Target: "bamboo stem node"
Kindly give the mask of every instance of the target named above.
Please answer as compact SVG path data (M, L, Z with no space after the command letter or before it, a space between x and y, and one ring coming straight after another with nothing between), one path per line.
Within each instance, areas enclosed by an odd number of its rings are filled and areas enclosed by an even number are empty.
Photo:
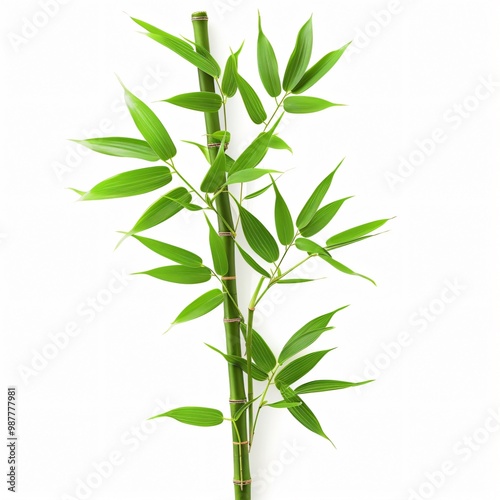
M223 144L221 143L208 143L207 146L209 148L217 149ZM229 146L229 143L225 143L224 145L224 149L227 150Z
M208 16L204 15L206 16L194 16L192 17L192 21L208 21Z
M227 237L231 237L234 235L229 231L220 231L218 232L219 236Z
M229 399L229 403L232 404L244 404L248 401L247 400L246 398L242 399Z
M225 281L230 280L236 280L236 276L224 276L220 278Z
M224 318L223 321L225 323L233 323L240 322L241 320L241 318L237 317L239 318Z
M249 485L252 483L252 479L242 480L235 480L237 479L233 480L233 483L236 485L242 486Z
M237 442L233 441L233 445L245 445L249 444L249 441Z

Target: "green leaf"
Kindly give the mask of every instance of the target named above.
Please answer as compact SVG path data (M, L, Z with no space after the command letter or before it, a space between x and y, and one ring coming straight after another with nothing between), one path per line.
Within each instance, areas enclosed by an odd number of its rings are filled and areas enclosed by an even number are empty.
M386 223L389 219L380 219L382 220L377 220L357 226L337 234L331 237L327 241L327 246L334 246L344 244L360 238L365 236L374 231Z
M361 382L357 382L357 383L341 381L333 380L319 380L310 382L304 384L295 389L296 394L302 394L313 393L343 389L362 385L375 381L373 380L368 380Z
M248 243L253 250L262 258L268 262L275 262L279 257L279 248L274 238L264 225L252 214L240 205L239 208L243 232Z
M335 201L319 209L308 224L300 230L301 236L308 237L313 236L323 229L331 221L345 201L352 197L347 197L342 199Z
M290 385L304 376L329 352L334 349L328 349L307 354L291 362L282 369L277 375L275 379L276 383L287 385Z
M278 238L281 244L286 246L291 244L295 235L293 221L288 206L280 193L276 184L273 179L273 183L275 194L275 208L274 212L275 218L275 222Z
M343 159L337 166L316 188L304 206L299 215L296 222L298 229L301 230L311 221L328 191L335 173L343 162Z
M219 410L202 407L181 407L155 416L150 418L169 417L179 421L179 422L190 425L205 427L215 426L223 423L224 419L223 414Z
M267 373L271 372L276 366L276 359L272 351L268 345L259 333L253 328L252 337L252 357L257 365L263 369ZM241 322L241 329L246 340L246 333L247 329L245 324Z
M257 45L257 57L259 74L264 87L269 95L272 97L278 97L281 93L281 84L279 75L278 64L274 50L270 42L264 34L262 30L260 13L259 12L258 21L258 27L259 31Z
M286 401L293 402L298 402L303 403L299 406L288 408L288 411L305 427L309 430L332 442L324 432L318 420L312 411L293 390L286 386L282 386L278 388Z
M177 324L193 320L210 312L224 302L224 294L217 288L205 293L196 299L185 308L177 317L172 324Z
M225 145L225 141L222 139L217 155L204 178L200 187L201 191L206 192L214 193L225 183L226 177L226 164Z
M217 274L222 276L226 274L228 270L228 262L225 250L225 245L222 239L219 235L215 230L207 216L205 214L205 218L209 227L209 243L213 261L214 265L214 269Z
M131 230L126 235L133 235L155 226L170 218L184 208L176 200L187 202L190 202L192 197L184 187L179 187L164 195L149 207L139 219Z
M144 274L165 281L181 284L195 284L207 282L211 279L212 275L210 269L203 267L191 267L180 265L174 265L170 266L165 266L142 272L134 273L135 274Z
M316 254L320 255L329 256L328 252L322 247L318 244L311 240L304 238L297 238L295 244L297 249L308 252L310 254Z
M239 171L256 167L263 159L267 153L272 134L271 132L267 132L260 135L248 146L236 160L228 173L232 174Z
M287 150L293 153L292 148L282 139L278 136L277 135L273 135L269 143L269 148L280 150Z
M215 59L205 52L203 54L196 52L192 46L187 42L181 39L159 29L145 22L134 18L130 18L136 23L148 31L147 36L152 39L163 45L195 66L199 69L215 78L219 77L221 72L220 68Z
M234 54L231 54L228 58L226 63L221 87L223 94L228 97L232 97L236 94L237 88L236 76L237 74L237 60Z
M260 274L268 278L270 278L271 277L269 273L254 260L252 256L251 256L239 245L235 242L243 259L247 262L247 264Z
M201 152L204 156L208 163L209 162L210 164L210 158L209 151L208 147L195 142L184 140L182 142L196 146Z
M165 100L164 101L187 109L204 112L216 112L222 107L222 100L220 95L213 92L193 92L191 93L184 93Z
M197 255L185 249L175 246L156 240L136 235L132 236L145 246L154 252L170 260L182 265L196 268L202 266L202 259Z
M256 169L248 169L236 172L228 177L226 184L235 184L240 183L251 182L258 179L267 174L274 173L282 173L275 170L269 169Z
M217 131L209 135L211 141L217 142L216 141L220 142L224 141L227 145L231 140L231 136L230 132L220 130L222 131Z
M299 406L303 403L301 402L292 402L284 400L273 403L264 405L273 408L279 408L277 409L286 408L290 408Z
M311 113L318 112L331 107L336 106L345 106L342 104L338 104L322 99L313 97L299 96L294 96L288 97L284 100L284 110L289 113L298 114Z
M267 115L260 99L253 88L251 86L241 75L237 74L236 79L238 89L241 95L246 109L252 121L257 124L263 123L266 119Z
M256 401L261 397L257 395L257 397L250 401L248 401L244 404L234 413L233 418L234 421L238 421L239 419L248 408Z
M330 71L343 54L351 42L338 49L327 54L309 69L306 72L297 85L293 88L292 92L295 94L300 94L309 89Z
M374 235L369 235L358 238L355 239L348 242L345 242L340 244L328 246L325 246L325 249L329 251L335 249L345 246L347 246L373 237L384 233L385 231L382 232L373 234Z
M333 267L343 273L364 278L365 279L376 285L375 281L368 277L364 275L355 272L343 264L335 260L329 255L319 255L323 260L328 263Z
M303 326L287 341L280 354L278 360L279 364L282 364L289 359L313 343L326 331L330 331L333 327L329 328L328 325L334 315L349 306L343 306L333 311L320 316L310 321Z
M167 131L161 122L151 109L146 104L133 94L122 84L125 94L125 102L136 126L147 142L160 158L165 161L172 158L176 155L176 149Z
M286 91L290 91L297 85L304 75L310 60L312 51L313 39L312 16L299 31L294 49L291 55L287 65L283 81L283 89Z
M235 366L237 366L247 374L247 360L241 357L233 355L226 354L214 347L208 344L204 344L211 349L217 352L226 359L227 362ZM268 379L267 373L259 368L255 363L252 363L252 378L258 381L263 381Z
M142 159L148 161L155 161L159 160L159 157L147 142L142 140L129 138L117 137L106 137L104 138L97 138L82 140L72 140L72 141L99 153L118 157L122 157Z
M272 185L272 183L263 188L248 195L244 198L245 200L255 198L265 193Z
M278 281L276 281L276 284L297 284L315 281L317 281L317 279L282 279Z
M87 192L82 194L81 200L101 200L133 196L142 194L153 191L162 187L169 183L172 179L171 171L166 167L160 166L158 167L151 167L129 171L111 177L99 183Z

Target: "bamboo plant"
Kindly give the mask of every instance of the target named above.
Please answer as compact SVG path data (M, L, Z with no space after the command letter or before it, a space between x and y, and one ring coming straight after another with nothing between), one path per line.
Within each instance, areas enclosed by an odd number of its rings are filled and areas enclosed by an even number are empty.
M311 18L301 27L282 78L272 45L264 33L259 14L256 52L260 79L272 108L267 110L255 89L239 71L238 63L243 47L229 54L223 71L210 52L207 13L197 12L192 15L194 41L177 37L141 20L132 18L144 31L146 36L178 55L198 70L199 90L164 99L166 103L204 113L207 145L186 141L201 150L200 161L207 162L206 173L199 187L190 181L187 171L175 160L177 149L165 127L152 110L122 83L127 107L142 138L107 137L76 141L99 153L151 162L156 165L125 172L106 179L87 191L74 190L86 201L134 196L160 189L172 182L176 187L165 192L146 210L120 240L133 239L172 263L141 273L178 285L216 282L215 286L199 296L178 313L170 326L194 320L222 306L226 352L209 345L227 364L229 379L229 411L226 415L218 409L195 406L177 408L151 418L169 417L185 424L210 427L228 422L232 430L233 474L234 495L237 500L251 499L250 452L261 412L270 409L285 409L303 426L329 441L319 421L302 397L307 394L348 388L369 382L349 382L334 380L316 380L296 385L331 349L302 353L331 328L330 324L335 314L347 306L339 307L311 320L297 330L276 355L265 340L253 327L254 311L272 287L314 280L293 277L293 271L310 259L320 259L338 271L372 280L352 270L333 257L334 250L370 238L388 219L375 220L337 233L320 242L311 238L327 227L348 198L322 204L342 161L325 177L305 202L295 221L279 188L279 171L263 166L269 149L292 150L276 131L284 113L298 114L318 112L338 105L324 99L303 95L331 70L349 44L328 53L311 66L313 27ZM142 232L167 222L184 209L206 220L211 263L205 262L192 251L144 236ZM255 139L238 157L232 158L228 149L232 130L228 126L226 109L238 93L251 121L260 127ZM268 191L274 194L274 228L267 227L244 205ZM237 267L248 266L259 278L248 305L238 301L237 288L248 287L249 283L237 281ZM275 386L282 396L278 401L268 401L270 386ZM243 197L243 183L254 187L254 180L262 184ZM194 128L201 125L199 117L192 113Z

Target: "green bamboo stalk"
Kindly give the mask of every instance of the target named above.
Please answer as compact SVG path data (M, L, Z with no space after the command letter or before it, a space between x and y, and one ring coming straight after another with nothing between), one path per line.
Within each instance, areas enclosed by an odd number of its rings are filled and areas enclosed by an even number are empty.
M247 442L248 438L246 415L242 415L233 427L233 450L234 478L235 482L234 491L236 500L251 500L251 483L243 484L251 480L250 473L249 448L248 444L239 445L234 443ZM219 216L218 221L219 231L226 234L233 233L233 221L228 193L223 191L216 197L216 205ZM230 401L244 401L246 397L243 374L241 368L228 364L230 393ZM192 16L195 42L209 51L210 47L208 29L208 17L206 12L195 12ZM227 293L224 300L224 319L230 319L239 318L240 314L237 305L237 279L225 280L225 289ZM238 322L225 322L226 346L228 354L241 356L241 349L240 328ZM235 254L235 244L232 236L225 236L224 240L228 266L226 277L236 277ZM205 113L205 123L208 136L207 140L210 144L210 134L221 130L219 115L216 111L215 113ZM212 76L198 70L200 91L215 92L215 83ZM232 417L243 403L230 403ZM217 149L209 148L210 156L212 163L217 153Z

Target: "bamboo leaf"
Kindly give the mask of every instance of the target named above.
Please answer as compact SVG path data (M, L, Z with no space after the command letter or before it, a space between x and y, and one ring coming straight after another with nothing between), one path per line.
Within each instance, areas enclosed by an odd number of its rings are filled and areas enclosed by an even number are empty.
M308 282L317 281L317 279L282 279L277 281L276 280L276 284L299 284Z
M319 255L323 260L328 263L333 267L343 273L364 278L365 279L376 285L375 281L368 277L364 275L355 272L343 264L335 260L329 255Z
M301 402L292 402L284 400L273 403L264 405L273 408L279 408L277 409L286 408L290 408L299 406L303 403Z
M274 50L270 42L264 34L262 30L260 13L259 12L258 21L258 29L259 31L257 45L257 57L259 74L264 87L269 95L272 97L278 97L281 93L281 84L279 75L278 64Z
M333 444L326 434L324 432L318 420L312 411L293 390L286 386L278 387L285 400L291 402L298 402L303 403L299 406L288 408L288 411L305 427L309 430L325 438Z
M188 305L177 317L172 324L177 324L193 320L210 312L224 302L224 294L217 288L203 294Z
M373 380L368 380L360 382L349 382L333 380L318 380L310 382L304 384L295 389L295 393L300 394L314 393L327 391L338 390L362 385L375 381Z
M156 161L160 159L159 157L147 142L142 140L130 138L116 137L105 137L103 138L97 138L82 140L71 140L74 142L99 153L118 157L122 157L142 159L148 161Z
M237 366L247 374L247 360L241 357L233 355L226 354L214 347L208 344L204 344L208 347L218 353L225 358L227 362L233 365ZM254 363L252 363L252 378L259 381L263 381L268 379L267 373Z
M231 135L230 132L226 131L217 131L209 135L210 139L211 140L215 142L217 141L221 143L224 139L225 145L229 143L231 139Z
M260 135L247 147L237 159L229 171L230 175L236 172L256 167L263 159L267 152L272 135L271 131Z
M342 199L332 202L319 209L312 218L310 222L304 227L300 231L303 237L308 237L313 236L323 229L331 221L345 201L352 197L347 197Z
M167 131L161 122L151 109L146 104L133 94L122 84L125 94L125 102L136 126L147 142L160 158L165 161L172 158L176 155L176 149Z
M319 351L307 354L291 362L278 373L275 378L276 383L287 385L291 385L305 375L329 352L334 349L329 349L327 350Z
M315 318L304 325L287 341L280 354L278 360L279 364L283 364L283 363L309 346L317 340L324 332L332 330L333 327L329 328L328 325L334 315L349 306L344 306L335 310Z
M244 200L255 198L266 192L272 185L272 183L263 188L244 197Z
M277 184L272 180L275 193L275 208L274 212L275 218L275 222L278 238L281 244L286 246L291 244L295 235L293 221L290 212L286 203L278 189Z
M215 230L207 216L205 214L205 218L209 227L209 243L215 272L219 275L225 275L228 270L228 262L225 250L225 245L222 239L219 235Z
M200 187L201 191L206 192L214 193L225 183L226 177L226 164L225 145L225 141L222 140L216 157L209 169L202 182Z
M204 156L208 163L209 162L210 164L210 157L208 147L195 142L184 140L182 142L196 146L201 152Z
M202 407L182 407L151 417L153 419L163 417L170 417L182 423L190 425L205 427L215 426L223 423L224 419L223 414L219 410Z
M334 246L344 244L360 238L365 236L374 231L385 224L389 219L380 219L382 220L377 220L357 226L337 234L331 237L327 241L327 246Z
M272 351L261 335L254 329L252 329L252 357L257 365L262 368L265 372L270 373L276 366L276 359ZM246 334L247 328L245 324L241 322L241 329L246 340Z
M300 94L309 89L330 71L343 54L351 42L338 49L327 54L310 68L306 72L297 85L293 88L292 92L295 94Z
M303 96L292 96L286 98L284 101L284 110L289 113L298 114L312 113L321 111L334 106L345 106L342 104L338 104L319 98Z
M321 256L329 256L328 252L322 247L318 244L311 240L304 238L297 238L295 244L297 249L308 252L310 254L317 254Z
M206 282L210 280L212 276L210 269L203 267L191 267L180 265L174 265L170 266L165 266L142 272L134 273L135 274L144 274L165 281L181 284L197 284Z
M133 235L155 226L170 218L184 208L177 201L191 202L192 195L183 187L175 189L164 195L149 207L139 219L131 230L126 235Z
M372 234L374 235L369 235L354 239L355 240L350 240L349 242L345 242L340 244L328 246L329 245L325 246L325 249L329 251L335 249L350 245L378 235L382 234L387 231L383 231L383 232Z
M312 219L329 189L333 178L338 169L343 162L343 159L337 166L316 188L302 209L297 219L296 223L299 230L303 229Z
M303 26L299 31L294 49L289 59L286 69L283 81L283 89L286 91L290 91L297 85L304 75L310 60L312 51L313 39L312 16Z
M182 265L196 268L202 266L202 259L197 255L185 249L175 246L156 240L136 235L132 236L145 246L154 252L170 260Z
M268 262L275 262L279 257L279 249L277 244L270 232L267 229L254 215L240 205L239 206L242 228L246 239L251 248L262 258Z
M292 149L283 139L276 135L272 135L269 144L269 148L280 150L287 150L292 153L294 153Z
M270 278L271 277L269 273L254 260L253 257L248 254L239 244L235 242L242 257L247 263L247 264L260 274L268 278Z
M248 169L236 172L228 177L226 184L235 184L240 183L251 182L258 179L267 174L274 173L282 173L275 170L269 169L259 169L255 168L253 169Z
M199 69L215 78L219 77L221 72L220 68L215 59L206 52L202 54L195 51L193 47L189 43L162 30L150 24L135 18L130 18L147 31L146 35L172 51L194 65Z
M163 101L177 106L192 110L204 112L216 112L222 107L222 101L221 96L213 92L192 92L178 95Z
M260 99L255 91L251 86L241 75L237 74L236 79L238 89L241 95L246 109L252 121L257 124L263 123L266 119L267 115Z
M231 54L228 58L226 63L221 87L223 94L228 97L232 97L236 94L237 88L236 76L237 74L237 61L235 55Z
M151 167L129 171L111 177L99 183L87 192L81 195L81 200L98 200L111 199L138 195L150 192L166 185L173 179L170 170L166 167L160 166L158 167Z
M260 396L257 396L257 397L250 401L248 401L244 404L234 413L233 418L234 421L238 421L239 419L243 414L256 400L260 398Z

